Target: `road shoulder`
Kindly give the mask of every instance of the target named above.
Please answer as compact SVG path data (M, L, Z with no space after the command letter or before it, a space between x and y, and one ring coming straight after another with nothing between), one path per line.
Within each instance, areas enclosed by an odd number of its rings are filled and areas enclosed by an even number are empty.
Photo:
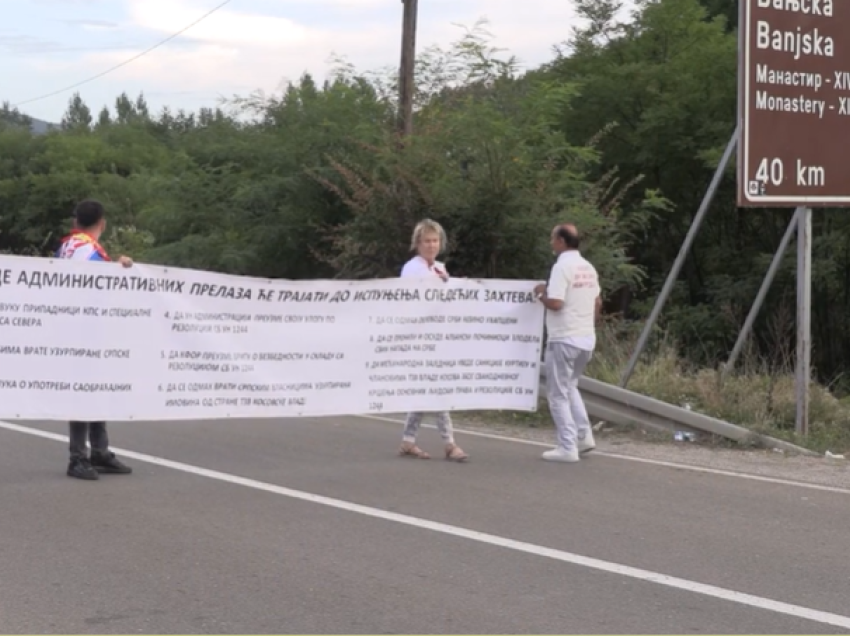
M807 457L769 450L720 447L687 442L675 442L653 434L602 431L595 433L598 453L613 458L661 464L675 464L690 468L733 473L754 477L790 481L845 490L850 494L850 462L844 459L829 459L825 457ZM477 415L457 413L454 417L457 434L476 436L496 436L514 442L550 447L554 441L554 431L550 428L507 423L495 417L491 419ZM389 426L402 419L401 415L391 415L369 419L385 420ZM424 426L432 426L427 421Z

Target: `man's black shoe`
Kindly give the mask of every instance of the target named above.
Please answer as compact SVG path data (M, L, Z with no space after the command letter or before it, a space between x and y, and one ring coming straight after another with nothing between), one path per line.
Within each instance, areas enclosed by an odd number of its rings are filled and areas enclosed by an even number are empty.
M70 477L83 480L95 480L99 479L99 474L93 467L89 460L84 458L74 459L69 462L68 468L66 474Z
M132 474L132 469L118 460L114 453L111 452L106 454L92 453L91 458L91 464L96 471L108 474Z

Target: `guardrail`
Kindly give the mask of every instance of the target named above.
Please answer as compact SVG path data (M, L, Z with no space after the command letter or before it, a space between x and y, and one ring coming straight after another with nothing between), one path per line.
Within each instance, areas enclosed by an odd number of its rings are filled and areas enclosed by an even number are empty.
M579 387L591 418L626 426L634 426L670 432L678 431L716 435L743 444L772 448L810 456L820 456L815 452L773 437L751 431L743 427L680 407L612 385L585 377L580 380ZM545 372L541 367L541 394L545 389Z

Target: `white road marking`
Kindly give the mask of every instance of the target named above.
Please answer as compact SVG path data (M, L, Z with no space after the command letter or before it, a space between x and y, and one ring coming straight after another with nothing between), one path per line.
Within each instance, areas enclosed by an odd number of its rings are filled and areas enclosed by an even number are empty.
M758 609L843 628L850 629L850 617L821 611L650 571L472 530L310 493L145 454L115 447L114 451L125 457L189 474L358 514L369 517L452 536L608 573L736 603ZM58 442L68 443L67 436L6 422L0 421L0 428Z
M592 455L670 468L742 479L841 494L850 495L850 489L785 479L761 476L749 473L733 471L647 458L642 458L599 450L595 450ZM552 448L553 444L546 443L514 437L455 428L455 433L506 442L515 443L545 448ZM357 415L353 417L404 425L402 420L386 417L367 415ZM437 429L435 425L422 423L423 428Z

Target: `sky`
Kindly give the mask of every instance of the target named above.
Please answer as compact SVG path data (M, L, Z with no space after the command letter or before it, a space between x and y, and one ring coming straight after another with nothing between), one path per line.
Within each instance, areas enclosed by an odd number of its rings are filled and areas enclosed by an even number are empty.
M111 106L122 91L134 99L142 91L153 112L165 106L190 110L218 105L219 100L260 90L273 94L308 70L318 80L325 79L331 55L343 55L361 71L399 65L402 0L235 0L167 44L113 72L73 90L51 97L21 104L99 74L176 33L219 4L223 0L0 0L0 102L8 101L33 117L58 123L76 90L95 113L104 105ZM420 0L417 48L451 43L464 33L458 24L470 27L479 19L487 18L494 45L509 51L528 69L552 58L553 45L566 40L576 22L571 0Z

